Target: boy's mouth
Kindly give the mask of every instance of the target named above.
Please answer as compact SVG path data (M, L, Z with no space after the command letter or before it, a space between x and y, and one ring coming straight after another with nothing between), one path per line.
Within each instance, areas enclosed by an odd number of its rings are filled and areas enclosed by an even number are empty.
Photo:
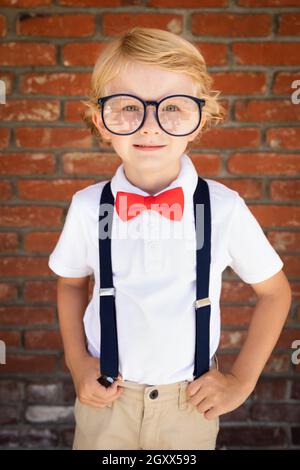
M134 144L134 147L137 148L147 150L151 150L160 149L165 147L165 145L140 145Z

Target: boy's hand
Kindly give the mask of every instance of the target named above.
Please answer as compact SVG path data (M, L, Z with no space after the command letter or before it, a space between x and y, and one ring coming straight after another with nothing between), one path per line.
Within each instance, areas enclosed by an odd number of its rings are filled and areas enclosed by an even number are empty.
M72 369L72 375L78 400L83 404L93 406L97 408L103 408L109 405L121 395L124 389L118 385L122 379L121 375L119 373L118 379L111 386L107 388L101 385L97 380L100 375L99 359L90 356L86 356L85 359L80 362L76 368L76 370Z
M214 419L221 415L231 411L235 409L245 401L252 391L252 389L239 381L232 373L224 374L217 370L213 369L211 370L189 384L187 388L187 399L196 406L199 412L204 413L205 418L210 419Z

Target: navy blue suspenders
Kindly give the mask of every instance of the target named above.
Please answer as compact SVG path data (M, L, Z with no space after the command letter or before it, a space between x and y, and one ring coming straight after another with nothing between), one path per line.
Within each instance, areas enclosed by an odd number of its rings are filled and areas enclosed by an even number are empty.
M210 319L211 307L209 297L209 284L211 253L211 212L209 190L207 182L198 176L198 182L193 197L196 237L197 246L196 251L196 300L194 304L195 308L196 322L195 355L193 376L197 378L209 370L210 362L210 350L209 346L210 336ZM99 210L99 227L102 221L102 228L104 218L108 220L105 238L99 236L99 255L100 309L100 333L101 337L100 356L100 364L101 376L97 381L108 388L117 377L119 373L117 328L115 298L115 289L113 285L111 254L112 212L108 218L108 212ZM102 191L100 201L100 207L107 204L114 208L114 200L109 181L105 185ZM204 209L204 217L200 217L196 207Z

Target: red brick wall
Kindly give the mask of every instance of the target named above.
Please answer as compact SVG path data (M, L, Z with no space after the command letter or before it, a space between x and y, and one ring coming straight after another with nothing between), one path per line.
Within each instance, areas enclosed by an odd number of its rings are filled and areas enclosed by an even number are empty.
M64 364L56 310L56 282L47 265L48 257L59 235L72 193L96 181L111 177L120 163L119 158L100 147L80 121L81 99L85 97L94 62L104 43L125 28L136 25L162 28L183 35L201 48L215 81L215 88L223 91L223 101L229 112L227 122L219 129L212 130L205 135L202 146L191 156L200 175L218 180L238 191L245 199L285 263L285 271L291 282L294 301L286 327L255 391L243 406L222 418L223 425L217 442L220 448L300 447L299 367L291 363L292 341L300 338L300 312L298 305L300 296L299 269L300 186L298 177L300 166L300 105L291 103L292 82L300 78L300 15L299 0L126 0L0 0L1 9L0 20L0 79L6 81L7 103L0 105L0 165L1 223L0 338L7 343L7 365L0 365L0 446L10 448L69 447L72 441L73 423L72 410L74 391ZM224 273L222 296L223 335L219 356L222 366L229 365L244 338L255 300L252 289L239 280L231 270Z

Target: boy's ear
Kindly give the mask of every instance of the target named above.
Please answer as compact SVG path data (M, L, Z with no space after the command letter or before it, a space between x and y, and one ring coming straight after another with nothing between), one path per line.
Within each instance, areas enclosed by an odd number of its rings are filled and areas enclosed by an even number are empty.
M92 115L92 119L94 124L97 128L100 133L104 139L109 140L111 139L111 135L110 133L105 127L103 123L102 118L100 113L93 112Z

